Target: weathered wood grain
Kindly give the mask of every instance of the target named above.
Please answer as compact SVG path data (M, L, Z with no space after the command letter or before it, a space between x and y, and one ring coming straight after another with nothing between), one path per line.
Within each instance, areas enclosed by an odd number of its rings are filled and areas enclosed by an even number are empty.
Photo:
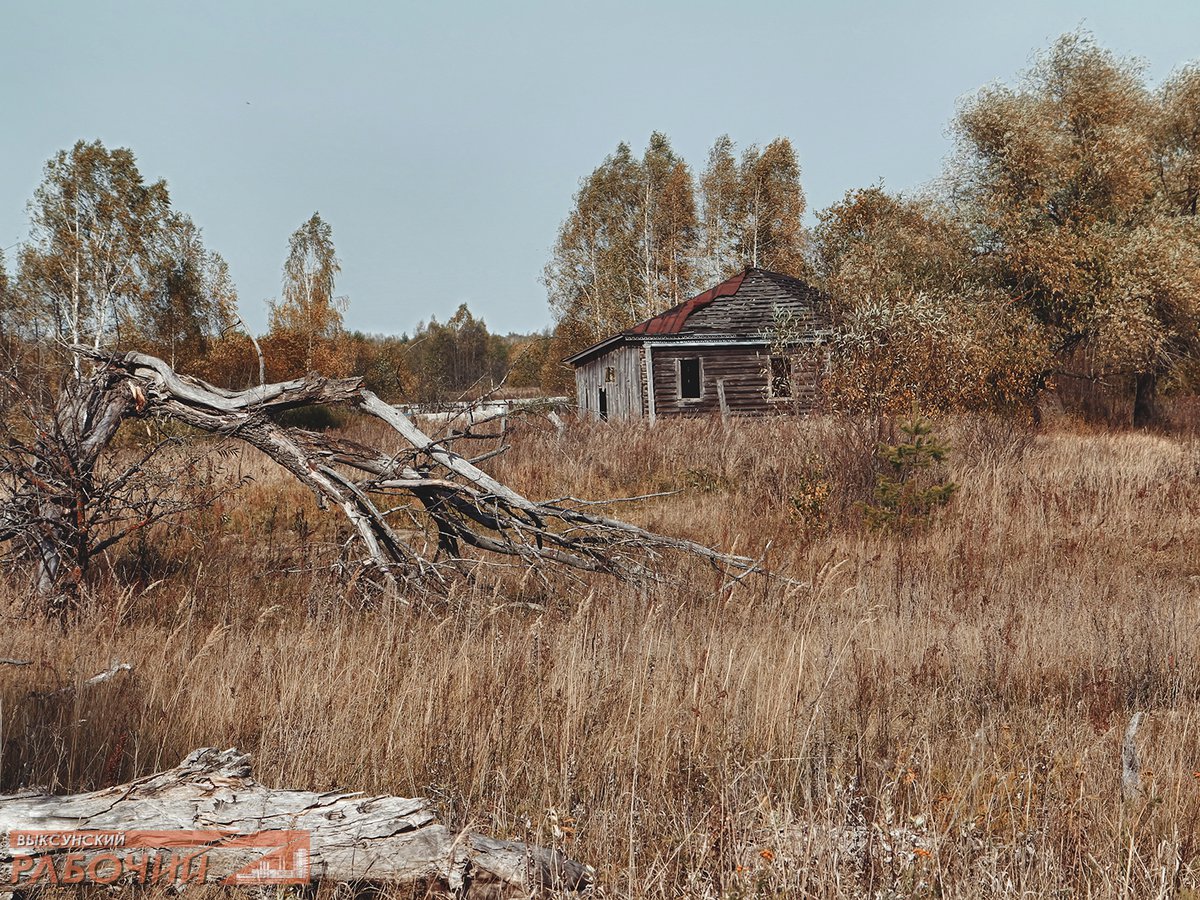
M820 369L812 360L802 361L795 350L820 344L829 331L827 299L814 287L792 277L752 267L688 301L583 350L565 360L575 368L578 409L583 417L619 420L646 418L653 424L659 417L705 414L750 415L811 412L817 404ZM792 367L792 389L788 397L773 396L770 383L771 357L782 347ZM701 397L681 397L679 387L680 360L698 360L701 368Z
M307 832L309 847L307 876L314 881L430 886L463 897L525 897L584 890L591 881L590 869L558 852L470 833L457 833L442 825L426 800L341 792L318 792L270 789L253 780L248 756L237 751L207 748L194 751L178 767L122 785L90 793L62 796L33 792L0 797L0 830L6 837L0 848L0 891L13 883L13 862L22 855L10 837L19 831L121 832L178 832L181 846L200 832L246 835L261 832ZM192 866L193 880L219 883L262 856L262 851L243 847L223 848L210 840L202 868ZM113 848L77 849L61 847L43 852L61 857L54 864L62 872L65 853L74 852L76 872L103 854L113 855ZM112 864L97 870L112 873Z
M601 418L600 391L604 392L605 401L604 417L616 420L639 419L643 414L643 395L642 358L638 347L632 346L620 346L580 367L575 371L578 409L584 414L594 418Z

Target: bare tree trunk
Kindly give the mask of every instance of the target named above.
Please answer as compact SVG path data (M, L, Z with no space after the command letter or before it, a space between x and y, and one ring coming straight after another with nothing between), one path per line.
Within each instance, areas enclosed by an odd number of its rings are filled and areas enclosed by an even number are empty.
M0 828L9 838L0 848L0 885L18 887L64 883L73 873L80 882L269 884L328 881L437 888L468 898L526 897L586 889L591 879L590 869L556 851L446 828L426 800L344 793L270 789L253 780L248 757L237 750L196 749L178 767L125 784L89 793L63 796L32 792L0 797Z
M1156 372L1138 373L1135 377L1135 387L1132 423L1134 428L1143 428L1154 424L1157 419L1157 383L1158 377Z
M27 490L14 496L0 521L10 527L24 520L24 525L5 535L8 528L0 526L0 538L19 537L34 560L35 580L39 593L67 607L73 603L80 578L87 569L92 547L87 525L87 508L95 497L95 472L97 463L123 421L144 394L118 373L103 370L88 380L67 382L49 418L38 424L38 434L29 448L28 458L5 466ZM37 402L10 380L8 385L32 408Z

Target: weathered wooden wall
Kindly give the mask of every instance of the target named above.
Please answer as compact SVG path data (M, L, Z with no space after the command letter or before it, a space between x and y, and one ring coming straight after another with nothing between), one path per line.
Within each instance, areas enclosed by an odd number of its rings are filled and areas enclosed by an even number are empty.
M636 419L647 415L648 394L645 376L645 353L650 352L654 377L654 407L656 416L720 413L718 381L723 381L727 409L733 415L755 415L811 411L816 405L819 368L815 360L793 360L791 398L770 398L768 388L771 351L765 346L673 346L653 345L648 348L628 345L615 348L576 368L575 372L578 408L581 414L591 418L600 418L600 391L604 390L607 398L607 417L611 420ZM683 399L678 396L678 360L698 357L701 361L701 399ZM608 380L610 367L613 381Z
M766 346L655 346L651 350L654 379L655 413L659 416L681 414L688 415L720 412L718 381L723 381L726 404L731 414L764 414L808 411L814 408L819 371L815 362L795 363L793 367L791 398L771 399L768 394L770 351ZM677 364L680 359L698 357L701 361L701 399L679 399Z
M643 414L643 383L641 355L640 348L633 346L619 346L576 368L575 372L578 406L581 414L594 418L600 418L600 392L604 390L607 398L607 418L614 420L641 418ZM607 380L611 367L613 380Z

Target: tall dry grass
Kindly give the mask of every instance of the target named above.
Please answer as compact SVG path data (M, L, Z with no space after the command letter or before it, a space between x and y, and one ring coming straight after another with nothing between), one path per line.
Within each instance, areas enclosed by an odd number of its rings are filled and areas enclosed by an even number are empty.
M597 577L541 580L505 568L483 567L436 606L363 608L335 580L341 528L293 485L251 455L229 462L226 478L251 473L255 482L216 509L128 548L103 577L82 620L65 629L24 618L27 596L14 584L3 597L0 655L34 659L29 668L0 668L0 790L33 783L67 791L116 782L174 763L196 745L236 745L254 753L259 778L273 785L431 795L452 824L558 845L595 866L607 897L1182 896L1196 889L1200 797L1200 442L1192 438L1064 431L1036 434L1010 423L972 418L940 423L960 492L926 532L896 537L864 531L857 508L874 484L873 447L888 429L874 422L775 420L618 426L522 427L492 470L531 495L596 497L678 491L621 510L652 527L762 558L780 578L731 581L691 560L668 562L661 582L627 586ZM1121 799L1120 735L1134 710L1143 710L1141 797ZM134 674L86 689L81 681L116 659L133 662Z

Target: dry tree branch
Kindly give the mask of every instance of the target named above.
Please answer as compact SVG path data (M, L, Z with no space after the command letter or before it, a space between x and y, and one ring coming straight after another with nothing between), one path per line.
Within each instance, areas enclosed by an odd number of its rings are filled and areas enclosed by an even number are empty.
M650 576L663 555L674 552L702 559L719 568L744 573L763 571L753 559L721 552L692 541L659 534L620 520L584 512L585 502L572 498L535 502L502 483L444 443L429 437L407 416L366 389L357 378L327 378L317 375L233 392L178 373L161 359L137 352L119 354L74 347L100 364L90 402L110 416L156 415L253 445L312 491L321 506L336 506L353 527L362 551L362 563L376 573L386 590L444 585L443 565L461 568L467 560L464 547L509 558L533 569L550 566L631 578ZM407 448L398 454L282 424L271 414L289 408L350 404L383 423L404 440ZM389 515L402 511L410 516L418 512L437 534L434 554L405 538L389 521ZM0 509L0 523L8 522L40 504ZM46 499L29 477L21 490L42 501ZM86 432L76 444L94 438ZM32 527L27 514L24 529Z
M188 424L245 439L290 471L320 497L341 507L360 535L370 561L391 583L398 577L427 574L431 561L400 538L391 528L370 495L406 492L418 501L437 528L442 549L456 554L460 543L499 554L623 576L646 574L659 555L668 551L685 553L737 571L758 571L752 559L719 552L695 542L658 534L619 520L580 511L573 502L533 501L492 477L474 463L421 431L410 418L363 387L358 379L326 379L319 376L237 392L219 391L197 380L177 375L163 361L137 353L103 357L141 384L154 409ZM267 409L351 402L395 431L411 449L397 456L278 424L263 414ZM360 473L354 481L333 467Z

